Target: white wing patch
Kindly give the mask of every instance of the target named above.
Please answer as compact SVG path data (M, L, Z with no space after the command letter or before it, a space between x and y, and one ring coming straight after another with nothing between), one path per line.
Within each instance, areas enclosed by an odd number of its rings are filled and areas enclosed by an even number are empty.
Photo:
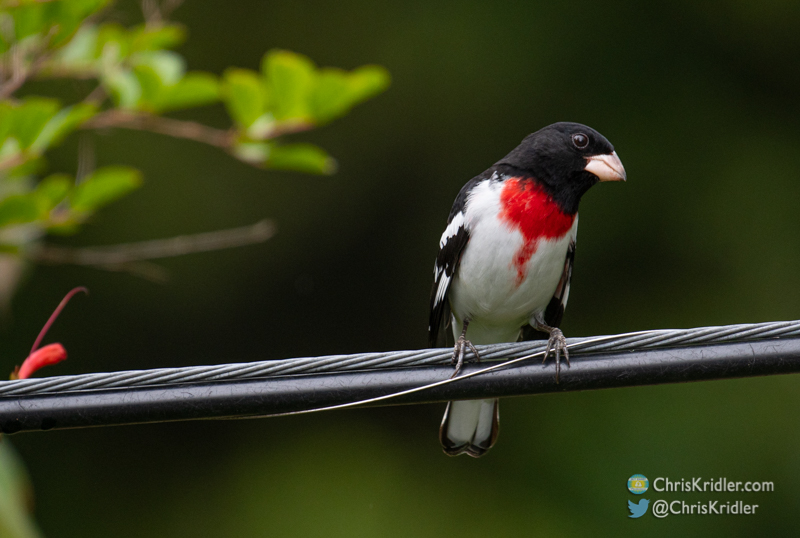
M438 284L436 295L434 301L434 306L438 306L444 299L448 289L450 283L451 277L444 274Z
M450 238L456 236L460 228L464 226L465 220L465 216L463 211L455 215L453 219L447 227L442 236L439 244L439 248L442 249Z
M442 323L446 318L449 307L448 302L448 293L457 269L463 251L469 239L469 233L467 229L467 221L463 210L455 214L448 224L440 239L439 250L434 268L434 284L432 288L430 307L429 334L429 341L432 346L436 345L437 336Z
M438 283L437 289L433 304L434 307L440 304L444 299L448 289L452 276L447 274L444 266L440 264L438 259L434 267L434 281ZM450 240L454 238L464 226L465 220L465 216L463 210L454 216L452 220L448 225L441 237L439 245L440 250L444 248Z

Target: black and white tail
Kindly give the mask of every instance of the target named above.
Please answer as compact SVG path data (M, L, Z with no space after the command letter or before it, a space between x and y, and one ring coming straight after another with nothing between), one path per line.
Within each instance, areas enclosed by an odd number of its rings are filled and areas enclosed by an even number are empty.
M465 453L473 457L479 457L485 454L495 443L499 432L499 399L494 399L480 400L450 401L447 406L440 429L440 441L445 452L449 455L454 456Z

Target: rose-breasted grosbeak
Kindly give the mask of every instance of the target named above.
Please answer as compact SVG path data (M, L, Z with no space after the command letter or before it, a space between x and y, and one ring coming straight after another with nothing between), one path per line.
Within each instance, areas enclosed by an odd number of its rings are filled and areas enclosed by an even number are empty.
M598 132L582 124L562 122L548 126L526 137L520 145L486 171L467 182L458 194L450 213L447 227L441 238L435 266L430 308L429 337L431 346L436 346L440 329L450 321L456 342L453 356L457 372L463 361L465 350L475 344L493 344L535 338L535 331L549 334L548 355L551 349L555 354L557 383L562 353L568 362L565 338L559 328L568 299L575 249L579 202L583 194L598 181L626 181L625 170L612 145ZM498 432L498 399L449 402L440 429L440 442L448 455L466 453L474 457L482 456L495 442Z

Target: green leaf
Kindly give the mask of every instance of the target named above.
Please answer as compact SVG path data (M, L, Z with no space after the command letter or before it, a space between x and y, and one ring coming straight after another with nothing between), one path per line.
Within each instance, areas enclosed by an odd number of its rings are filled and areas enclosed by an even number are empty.
M56 48L65 45L73 36L80 25L84 23L87 17L103 8L109 3L108 0L61 0L52 2L45 4L46 16L53 22L52 29L48 29L48 33L56 30L50 41L50 48Z
M60 68L64 68L76 70L83 70L90 69L95 61L98 57L97 51L98 33L97 27L92 25L87 25L78 30L74 37L58 52L54 59L54 63Z
M115 64L120 62L131 54L131 48L126 29L122 26L116 23L105 23L98 26L98 30L96 43L97 49L95 53L95 57L102 58L105 64Z
M309 100L309 108L314 119L319 123L325 123L346 113L353 104L352 92L347 74L343 70L328 68L321 71L314 89Z
M303 143L284 145L273 145L265 163L267 168L288 170L318 174L333 174L336 169L336 161L322 149L315 145Z
M17 158L22 151L18 141L12 137L7 137L3 139L3 141L0 147L0 162L11 160Z
M353 104L360 103L381 93L387 89L391 82L391 77L387 69L381 66L375 65L366 65L353 70L348 76Z
M14 27L14 35L17 41L21 41L27 37L38 34L45 34L51 26L45 16L44 5L28 4L11 9L10 11L13 17Z
M88 16L104 7L108 2L104 0L53 0L46 2L29 2L9 8L3 7L3 14L9 13L13 21L13 33L16 43L27 39L46 46L50 50L54 50L66 44L74 35L76 31ZM5 28L9 26L4 23Z
M42 133L46 134L45 127L59 112L59 105L57 100L31 97L18 102L8 103L0 103L0 160L7 176L12 177L19 177L35 171L41 163L39 158L41 154L38 147L30 148Z
M78 75L85 76L99 71L107 75L110 70L119 69L123 60L135 55L134 63L150 63L150 59L144 58L147 54L167 52L162 49L173 47L184 41L186 33L182 26L175 24L166 24L161 26L149 25L141 25L128 29L116 23L104 23L99 25L89 24L83 25L54 57L50 65L58 71L71 71ZM162 71L156 66L150 65L157 72Z
M35 197L32 193L8 196L0 202L0 227L31 222L37 220L39 212Z
M331 68L321 69L317 81L309 100L309 106L313 116L317 123L325 123L345 114L355 105L383 91L388 87L390 79L387 71L379 66L363 66L349 73L339 69Z
M156 72L160 80L163 85L169 85L176 84L183 76L185 72L185 62L181 56L173 51L150 51L137 53L132 59L133 66L148 66Z
M177 104L172 108L181 108L180 101L182 90L186 89L190 92L186 97L186 102L192 103L192 98L202 97L207 99L209 81L206 77L199 83L193 80L185 87L177 88L184 78L185 66L184 60L176 53L168 51L137 53L132 62L134 66L133 70L141 90L141 94L136 104L136 108L153 112L161 111L169 107L162 101L173 102ZM212 79L213 91L216 97L216 86ZM207 102L200 98L199 102ZM203 94L198 97L198 92Z
M219 83L216 77L210 73L200 72L192 72L187 74L176 84L164 87L155 102L156 110L161 112L205 105L216 102L219 98Z
M238 142L232 149L234 155L241 160L253 164L261 166L266 161L270 154L272 147L271 143L259 142Z
M82 213L89 213L127 194L141 185L141 173L136 169L120 166L110 166L96 170L75 187L71 196L71 207L74 211Z
M14 107L9 101L0 101L0 141L4 140L11 134L14 121Z
M81 103L62 109L45 124L35 141L31 145L31 150L41 153L51 146L60 142L67 134L76 129L84 122L93 116L97 110L96 106L89 104Z
M139 25L131 30L131 46L134 51L158 50L172 48L179 45L185 41L186 37L186 31L184 27L180 25L172 23L168 23L158 26L150 24L146 25Z
M13 136L19 141L21 147L24 149L28 148L37 138L44 127L57 113L59 109L59 104L57 100L34 97L30 97L25 99L22 104L14 108L11 131Z
M270 105L277 120L296 119L308 119L310 115L308 107L308 98L316 79L315 65L306 56L283 50L274 50L267 53L262 61L262 72L265 77L271 100Z
M135 103L135 107L141 109L146 109L149 111L154 111L155 107L154 103L158 98L163 88L163 84L158 72L152 67L148 65L138 65L133 68L133 73L137 80L140 91L139 97Z
M52 174L41 181L37 186L35 191L35 198L40 214L40 218L46 219L49 212L57 205L66 198L74 182L72 177L66 174Z
M12 159L0 158L4 169L3 174L8 178L13 180L18 179L27 178L41 172L45 167L45 163L43 157L25 151L22 156L23 158L18 164L9 167L9 164L14 164L7 162Z
M18 5L8 8L4 7L3 12L10 14L14 24L13 35L17 42L30 38L39 39L47 42L51 50L60 46L70 39L77 29L89 15L97 11L107 3L105 0L54 0L49 2L22 2Z
M225 71L223 78L223 98L229 114L236 124L245 129L251 126L258 118L264 114L266 103L266 91L261 79L255 71L233 68Z
M32 485L23 461L13 448L7 437L0 444L0 536L7 538L41 538L41 534L33 520L30 511L30 501L32 497ZM8 251L14 246L6 245L3 251Z
M129 109L136 108L142 94L142 89L138 77L129 71L117 70L106 76L103 80L103 85L108 89L115 104L121 108Z

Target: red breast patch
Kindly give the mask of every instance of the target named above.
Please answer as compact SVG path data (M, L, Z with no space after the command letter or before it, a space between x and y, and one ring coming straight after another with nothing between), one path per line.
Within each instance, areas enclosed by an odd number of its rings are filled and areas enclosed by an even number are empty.
M551 239L563 237L570 229L574 223L575 215L566 215L546 192L532 181L514 177L505 180L500 196L501 208L500 219L507 223L512 229L517 229L522 233L524 240L523 244L515 254L512 263L517 271L517 286L525 279L526 265L536 250L540 239Z

